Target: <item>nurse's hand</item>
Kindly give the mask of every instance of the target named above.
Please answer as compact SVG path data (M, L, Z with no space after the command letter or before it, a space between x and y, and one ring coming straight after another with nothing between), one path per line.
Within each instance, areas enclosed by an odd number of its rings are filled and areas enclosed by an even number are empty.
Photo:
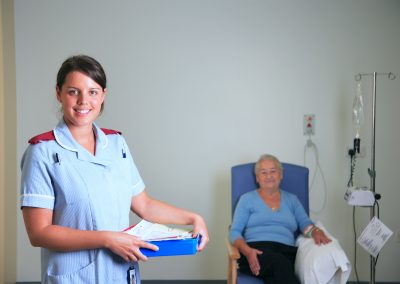
M196 214L196 217L194 218L193 227L194 227L193 230L194 235L200 234L201 236L200 244L199 245L197 249L198 251L202 251L205 247L206 245L209 241L209 237L206 225L204 220L201 216Z
M134 261L140 261L138 260L146 261L147 257L140 252L139 248L145 248L156 251L158 250L158 247L142 240L137 237L121 232L104 232L105 236L105 247L109 249L114 253L122 257L125 261L129 262Z

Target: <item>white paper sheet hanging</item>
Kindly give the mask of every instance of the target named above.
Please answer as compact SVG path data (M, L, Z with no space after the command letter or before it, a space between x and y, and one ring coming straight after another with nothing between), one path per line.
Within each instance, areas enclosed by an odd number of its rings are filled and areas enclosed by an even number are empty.
M393 233L391 230L376 217L373 217L367 226L363 231L357 240L358 243L369 253L374 257L378 257L377 256L384 245Z

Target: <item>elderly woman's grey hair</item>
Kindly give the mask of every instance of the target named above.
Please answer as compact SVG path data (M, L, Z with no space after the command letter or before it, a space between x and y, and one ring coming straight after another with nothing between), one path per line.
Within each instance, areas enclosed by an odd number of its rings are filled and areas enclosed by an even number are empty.
M260 163L264 161L273 161L277 167L278 169L281 173L283 172L283 168L281 163L275 156L268 154L265 154L261 155L257 162L256 162L254 170L255 172L255 174L257 174L259 167Z

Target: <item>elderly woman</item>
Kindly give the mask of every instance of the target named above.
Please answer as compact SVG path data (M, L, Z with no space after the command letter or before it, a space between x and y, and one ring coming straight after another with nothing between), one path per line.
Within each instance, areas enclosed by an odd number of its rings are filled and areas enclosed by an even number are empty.
M255 166L255 174L259 188L244 194L240 199L235 210L230 233L230 239L233 245L239 249L241 256L239 260L239 267L240 271L263 279L265 283L299 283L294 272L294 263L297 251L295 244L296 232L300 230L306 237L312 237L316 244L325 244L331 241L322 230L316 227L309 218L302 205L296 196L279 188L283 173L282 165L277 158L271 155L262 155Z

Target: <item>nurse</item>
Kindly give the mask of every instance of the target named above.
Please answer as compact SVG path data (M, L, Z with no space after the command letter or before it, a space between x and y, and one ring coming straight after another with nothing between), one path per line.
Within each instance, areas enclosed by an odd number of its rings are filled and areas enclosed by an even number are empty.
M99 128L94 121L102 112L107 91L106 86L106 75L101 65L93 58L83 55L78 55L66 59L58 71L56 86L56 97L62 108L63 117L53 130L34 137L30 140L21 162L22 175L21 180L21 207L26 228L31 244L36 247L41 247L42 283L86 283L121 283L141 282L136 262L148 260L138 248L158 249L157 247L128 234L121 232L129 226L129 211L133 212L143 219L154 222L168 224L192 225L195 234L202 234L198 250L203 250L209 240L206 225L202 217L192 212L177 208L152 198L146 193L144 183L136 167L127 145L121 133L114 130Z

